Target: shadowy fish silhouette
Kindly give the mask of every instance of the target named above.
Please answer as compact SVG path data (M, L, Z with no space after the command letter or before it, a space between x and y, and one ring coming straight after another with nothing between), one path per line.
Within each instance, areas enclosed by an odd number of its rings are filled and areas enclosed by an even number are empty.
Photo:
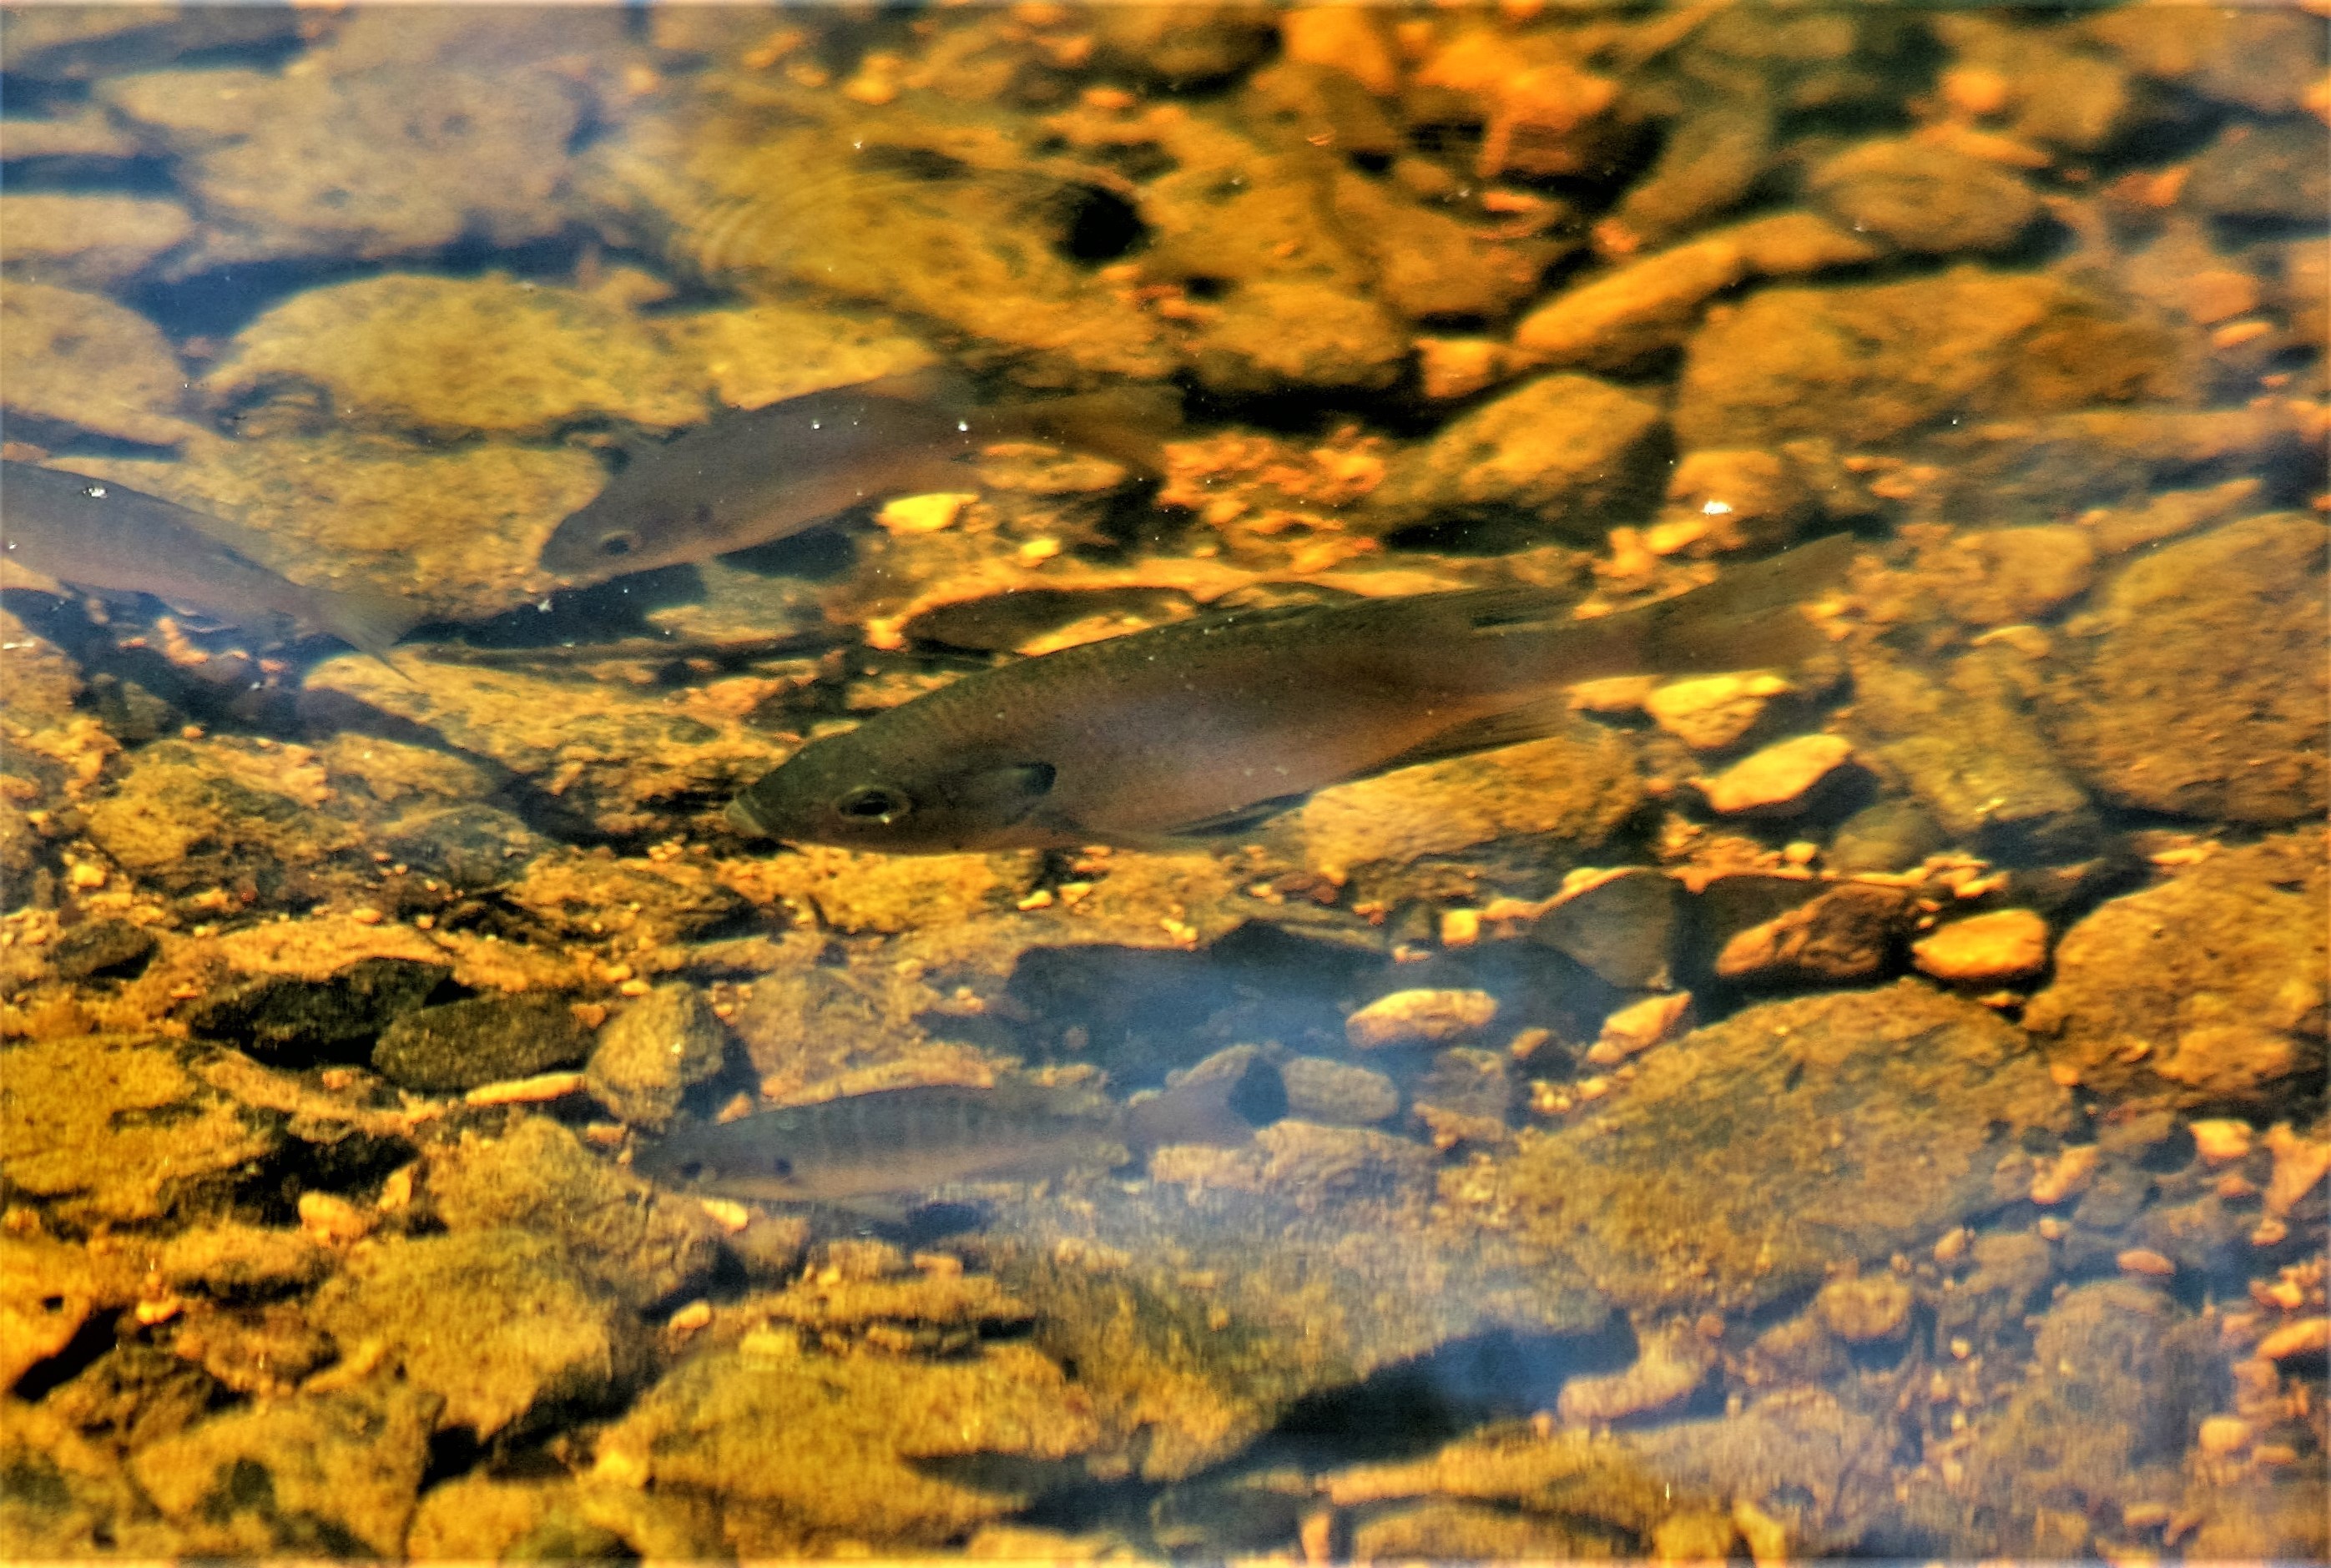
M1840 534L1730 573L1712 584L1628 612L1575 621L1566 594L1520 587L1242 611L1157 627L976 672L802 749L737 797L729 820L748 833L899 854L1111 844L1139 848L1232 825L1290 796L1398 765L1534 737L1563 721L1560 696L1573 683L1613 675L1755 669L1795 661L1828 645L1796 603L1840 578L1855 548L1851 537Z
M143 594L272 639L292 632L327 633L385 660L387 650L424 616L417 606L379 589L328 590L297 584L252 559L247 529L119 483L11 460L0 460L0 545L8 559L73 586L91 591Z
M1174 1088L1120 1107L1094 1094L1024 1083L977 1086L923 1086L881 1090L756 1113L734 1121L680 1129L634 1153L633 1169L658 1180L712 1193L766 1201L846 1204L886 1194L919 1193L958 1183L1039 1179L1076 1170L1108 1171L1166 1143L1242 1144L1253 1129L1231 1106L1242 1080L1237 1074L1194 1075Z
M905 495L965 489L977 482L962 458L994 442L1021 439L1056 441L1116 459L1149 476L1161 471L1160 437L1180 422L1178 395L1169 387L1133 387L992 407L976 407L956 378L926 371L807 394L755 409L725 412L667 442L629 447L626 463L593 500L564 519L539 554L541 567L576 584L701 559L793 536L852 508Z

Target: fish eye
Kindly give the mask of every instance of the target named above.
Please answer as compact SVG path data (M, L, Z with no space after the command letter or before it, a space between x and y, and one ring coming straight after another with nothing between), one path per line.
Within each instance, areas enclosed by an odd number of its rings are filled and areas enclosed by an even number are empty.
M636 543L634 537L627 533L612 533L603 537L598 545L599 553L607 557L618 558L632 554Z
M770 1163L771 1174L780 1179L790 1179L794 1173L794 1165L791 1160L783 1156L776 1156Z
M713 1174L713 1168L702 1160L690 1160L676 1167L675 1174L683 1183L695 1183Z
M887 825L909 815L913 809L911 801L899 791L883 786L869 785L852 790L835 803L838 813L853 820Z

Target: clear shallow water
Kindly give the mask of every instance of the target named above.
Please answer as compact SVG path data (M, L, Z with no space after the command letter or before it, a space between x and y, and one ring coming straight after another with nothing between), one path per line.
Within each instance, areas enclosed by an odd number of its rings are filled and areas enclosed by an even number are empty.
M4 1512L14 1554L1495 1555L2319 1554L2323 1480L2323 52L2302 13L1017 8L904 12L19 9L4 21L7 456L169 500L290 583L399 598L417 627L384 660L233 607L163 532L100 537L9 494L0 830L0 1159L10 1331ZM747 837L728 803L806 744L1012 662L1223 613L1287 629L1164 714L1113 713L1106 680L1042 689L1104 737L1157 736L1155 774L1288 766L1368 729L1376 666L1323 657L1338 604L1470 588L1545 620L1626 611L1838 532L1860 543L1843 581L1803 584L1822 631L1595 684L1428 761L1386 741L1340 781L1198 837L918 856ZM929 1191L961 1142L1044 1145L1055 1122L902 1117L897 1090L1034 1082L1047 1117L1229 1081L1250 1140L1127 1145ZM897 1160L900 1189L764 1204L652 1155L670 1127L852 1098L854 1142L768 1145L793 1182ZM643 548L714 518L717 537L651 572L543 561L558 525L628 472ZM1284 667L1262 745L1199 752L1184 720ZM1091 759L1075 746L982 772L984 809L1018 813ZM939 499L923 433L833 453L823 409L963 437ZM1512 636L1475 628L1420 662L1468 673L1517 663ZM717 462L642 462L660 437L711 430ZM984 743L942 731L908 759L935 768ZM866 506L806 524L812 480Z

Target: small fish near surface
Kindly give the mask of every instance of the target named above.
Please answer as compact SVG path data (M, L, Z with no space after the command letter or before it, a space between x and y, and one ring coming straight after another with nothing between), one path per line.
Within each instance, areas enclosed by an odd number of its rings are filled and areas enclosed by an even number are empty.
M1166 1143L1242 1144L1252 1130L1231 1104L1242 1082L1237 1076L1198 1077L1122 1107L1091 1094L1022 1082L992 1087L923 1086L881 1090L756 1113L736 1120L683 1129L636 1152L633 1168L655 1179L719 1195L785 1202L849 1204L886 1195L924 1193L959 1183L1032 1180L1079 1170L1107 1171Z
M219 518L115 482L11 460L0 460L0 544L7 559L55 580L91 592L140 593L266 637L279 637L290 632L327 633L378 658L424 616L418 607L380 590L326 590L295 583L252 559L247 532Z
M573 584L696 561L787 537L857 507L905 495L965 489L977 481L962 459L991 442L1022 439L1054 441L1113 458L1146 475L1159 472L1161 435L1179 423L1179 400L1170 388L1133 387L998 406L977 406L955 378L920 372L788 399L756 409L728 411L664 442L627 448L628 461L593 500L566 518L543 546L540 565Z
M806 746L737 796L728 816L744 832L894 854L1113 844L1141 849L1238 821L1265 803L1388 768L1543 735L1567 686L1608 675L1756 669L1796 661L1829 645L1799 604L1841 578L1855 544L1841 534L1732 572L1712 584L1631 611L1576 621L1568 597L1537 588L1503 588L1237 612L1154 628L979 671Z

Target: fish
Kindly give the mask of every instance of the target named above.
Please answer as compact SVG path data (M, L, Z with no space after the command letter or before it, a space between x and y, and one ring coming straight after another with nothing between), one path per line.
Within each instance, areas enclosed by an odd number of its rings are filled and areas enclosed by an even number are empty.
M328 590L295 583L252 558L252 535L233 524L125 485L14 460L0 460L0 546L8 559L53 579L92 592L138 593L273 639L290 632L327 633L384 660L396 641L425 617L418 606L380 589Z
M633 1170L663 1183L710 1194L781 1202L849 1204L892 1194L924 1193L959 1183L1040 1179L1078 1170L1108 1171L1165 1143L1242 1144L1253 1130L1230 1104L1242 1079L1236 1073L1203 1076L1194 1072L1173 1088L1119 1107L1097 1095L1019 1081L986 1088L948 1085L884 1089L755 1113L732 1121L681 1128L634 1151Z
M974 672L842 732L812 741L735 797L728 821L747 834L900 855L1106 845L1172 851L1333 783L1551 732L1570 684L1613 675L1759 669L1794 662L1829 645L1826 635L1798 605L1841 577L1856 542L1841 533L1730 573L1708 585L1633 610L1576 620L1574 600L1550 589L1508 587L1232 612L1156 627Z
M667 442L630 446L625 464L591 501L562 520L538 557L542 569L575 584L703 559L791 537L858 506L902 496L973 489L976 478L960 460L994 441L1047 439L1108 456L1151 478L1163 472L1161 438L1180 421L1179 399L1170 387L1127 387L994 407L977 407L959 379L935 373L916 373L786 399L756 409L727 411Z

